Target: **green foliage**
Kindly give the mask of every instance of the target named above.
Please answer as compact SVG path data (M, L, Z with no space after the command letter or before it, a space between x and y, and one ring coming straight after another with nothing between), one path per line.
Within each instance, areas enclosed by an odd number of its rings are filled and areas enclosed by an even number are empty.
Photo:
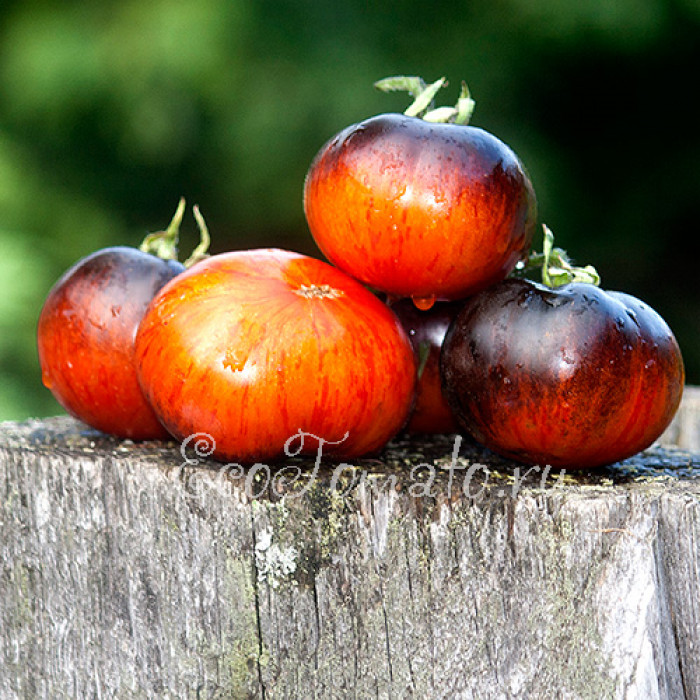
M692 382L700 383L700 295L691 265L698 248L695 211L700 187L696 173L700 141L687 101L689 89L697 80L700 8L697 0L496 0L377 3L324 0L104 0L95 3L49 0L25 3L14 0L0 6L0 360L0 419L54 413L58 408L41 384L32 335L42 302L51 285L72 262L104 245L138 244L146 232L165 227L180 196L199 203L212 231L214 251L270 244L318 254L304 224L301 195L306 168L324 141L346 125L382 111L404 111L406 95L386 95L372 89L373 81L392 74L422 75L428 82L447 75L446 103L457 99L460 80L466 79L477 104L472 123L488 129L511 145L528 167L538 194L541 216L575 260L596 265L607 288L623 288L645 299L665 316L678 335ZM192 218L183 226L182 251L193 248L197 235Z

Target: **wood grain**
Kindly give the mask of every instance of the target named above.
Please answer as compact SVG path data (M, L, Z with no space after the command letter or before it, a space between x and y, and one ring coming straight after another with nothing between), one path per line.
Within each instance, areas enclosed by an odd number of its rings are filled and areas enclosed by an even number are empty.
M320 459L244 469L211 461L177 445L112 440L68 418L2 424L0 434L0 698L541 698L700 699L700 454L670 444L679 435L697 439L683 415L658 446L620 464L584 474L530 471L449 435L432 439L400 437L375 459L344 466Z

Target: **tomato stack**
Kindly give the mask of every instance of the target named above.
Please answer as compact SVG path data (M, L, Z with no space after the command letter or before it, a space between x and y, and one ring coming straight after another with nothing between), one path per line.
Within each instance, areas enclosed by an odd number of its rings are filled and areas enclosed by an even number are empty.
M574 267L545 230L544 253L530 253L538 213L533 185L517 155L494 135L468 124L474 105L465 84L454 108L432 107L444 79L428 85L416 77L379 81L382 90L409 90L415 100L404 114L383 114L346 128L323 146L309 168L304 187L304 208L311 234L331 264L288 251L269 249L230 252L205 258L201 249L183 268L174 253L182 205L167 232L149 237L140 251L122 248L101 250L69 269L50 293L39 320L38 343L44 382L69 412L98 429L132 439L158 439L168 434L182 441L202 432L210 436L214 457L248 463L293 454L317 454L345 458L377 453L401 428L422 432L466 432L491 450L519 461L568 467L595 467L628 457L650 445L668 425L680 402L684 378L680 349L661 316L630 295L600 290L594 269ZM542 268L542 284L521 277L534 265ZM204 242L208 239L203 221L195 208Z

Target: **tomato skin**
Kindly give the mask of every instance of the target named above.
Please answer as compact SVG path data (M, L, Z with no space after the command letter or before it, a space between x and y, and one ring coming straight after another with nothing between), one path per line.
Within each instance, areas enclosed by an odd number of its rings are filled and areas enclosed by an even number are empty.
M294 253L275 249L228 252L198 263L163 288L153 301L139 329L136 345L140 381L147 397L170 432L182 441L196 433L208 433L215 441L214 457L243 463L285 457L285 444L301 430L327 441L322 454L338 457L360 456L380 449L403 426L414 399L416 367L410 342L395 315L383 303L353 279L324 262ZM317 454L318 441L308 438L301 454ZM289 446L299 449L298 440Z
M462 302L438 302L428 310L418 310L411 300L401 300L391 305L391 309L398 317L411 340L419 367L419 375L414 408L406 428L410 433L453 433L459 431L442 389L439 363L442 344L450 324L462 306ZM422 353L427 353L425 359Z
M650 445L669 424L680 402L685 375L679 346L665 321L646 304L627 294L604 291L590 284L574 283L555 289L523 280L509 279L467 301L445 337L441 359L443 387L459 424L479 442L498 453L522 462L571 468L598 467L632 456Z
M349 127L328 142L316 156L307 173L304 190L304 203L308 226L319 247L332 263L370 286L393 295L454 300L463 298L506 277L530 248L536 217L536 202L533 188L517 156L501 140L479 128L453 124L437 124L398 114L383 114Z
M134 342L138 326L153 296L167 282L185 269L180 263L161 259L133 248L120 246L100 250L80 260L60 278L49 293L39 317L37 333L38 352L43 381L57 400L69 413L98 430L121 437L137 440L168 438L168 434L158 420L141 391L134 364Z

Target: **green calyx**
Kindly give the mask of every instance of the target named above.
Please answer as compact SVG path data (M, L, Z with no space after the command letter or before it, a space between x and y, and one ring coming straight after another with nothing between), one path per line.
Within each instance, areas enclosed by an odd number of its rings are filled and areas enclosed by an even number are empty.
M188 259L185 261L184 266L188 268L209 256L208 251L210 243L210 237L208 228L198 206L194 204L193 209L193 214L196 220L200 234L200 243L194 250Z
M178 251L179 233L186 205L184 196L179 201L176 211L166 230L149 234L145 237L138 249L143 252L154 255L164 260L178 260ZM200 260L208 256L207 252L210 242L209 232L197 205L192 209L200 232L200 242L188 259L184 263L184 267L189 267Z
M175 214L166 230L149 234L145 237L139 248L140 251L154 255L164 260L178 260L178 251L179 231L186 205L185 198L180 198Z
M574 282L581 282L600 286L600 276L594 267L590 265L580 267L573 265L567 253L562 249L554 246L554 236L552 232L547 226L543 225L544 236L542 253L531 252L527 260L516 267L516 275L523 276L530 270L541 268L542 283L551 288L556 288Z
M434 100L439 90L448 84L444 77L430 84L426 84L422 78L413 76L393 76L374 82L374 87L384 92L406 91L414 98L413 102L404 112L405 116L419 117L426 121L437 123L450 123L467 125L471 117L476 103L471 97L468 87L463 80L459 97L454 107L434 107Z

